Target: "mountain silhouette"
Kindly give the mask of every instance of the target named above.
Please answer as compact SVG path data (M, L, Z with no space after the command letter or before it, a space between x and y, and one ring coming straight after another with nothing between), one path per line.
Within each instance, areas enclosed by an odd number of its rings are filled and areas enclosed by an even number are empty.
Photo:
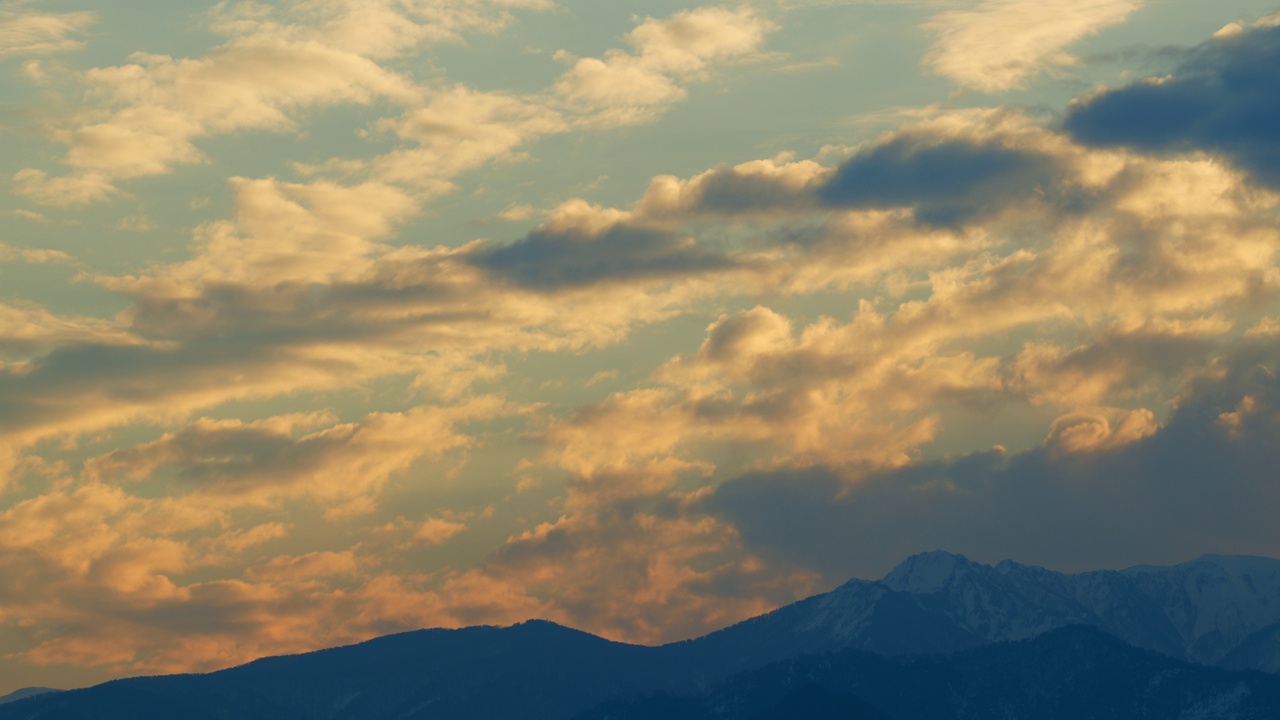
M159 718L224 719L543 718L740 718L747 720L799 717L883 718L1280 717L1280 678L1257 670L1275 671L1280 652L1280 560L1211 555L1177 566L1066 574L1007 561L991 567L948 552L913 555L879 581L859 580L699 638L657 647L623 644L541 620L511 626L414 631L313 653L267 658L216 673L123 679L90 688L32 696L0 705L0 720Z

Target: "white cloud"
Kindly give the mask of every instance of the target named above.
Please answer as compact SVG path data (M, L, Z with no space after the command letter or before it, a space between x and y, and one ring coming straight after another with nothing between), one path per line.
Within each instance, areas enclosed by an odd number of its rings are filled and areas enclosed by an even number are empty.
M45 13L22 10L22 3L6 3L0 6L0 57L46 54L71 51L84 47L84 42L73 37L82 33L90 26L97 22L97 13L87 11L68 13Z
M396 150L375 159L371 164L376 176L383 180L427 187L445 187L451 178L499 158L511 159L517 155L520 146L538 137L565 131L569 125L561 115L535 99L526 99L499 92L480 92L461 85L435 90L424 103L398 118L380 121L378 128L392 132L401 139L415 143L416 147Z
M108 177L101 173L85 172L50 178L47 172L32 168L26 168L15 173L12 178L12 189L14 194L41 205L64 207L78 206L103 201L121 194Z
M293 40L312 41L370 58L381 60L403 55L424 44L458 40L468 31L491 32L499 30L511 21L510 9L547 10L554 6L552 0L406 0L291 0L270 4L249 0L221 2L209 13L210 25L215 31L238 36L257 34L281 35Z
M352 175L411 186L421 201L452 189L451 178L499 158L520 159L519 148L535 139L583 125L612 126L650 121L685 94L684 84L707 77L714 64L751 56L774 26L749 8L709 7L677 13L665 19L646 19L626 37L635 53L611 49L603 59L581 58L547 92L523 96L508 92L476 90L459 84L430 88L419 85L407 74L390 69L389 61L426 43L456 38L466 30L495 31L507 23L511 7L547 8L546 2L467 2L447 4L424 0L380 0L370 3L336 0L292 1L275 7L254 2L222 3L211 13L212 27L232 37L199 58L182 58L135 52L129 64L92 69L83 74L89 103L71 116L47 123L47 135L68 148L63 161L72 171L58 178L33 167L14 175L15 193L44 205L75 206L111 199L120 180L170 173L178 166L206 162L198 140L239 131L300 132L300 112L310 108L388 100L406 108L400 116L373 123L374 129L411 143L367 161L334 160L318 165L295 165L304 175Z
M131 64L88 71L83 78L100 107L85 110L70 120L70 128L51 127L52 138L68 146L65 163L75 169L70 176L49 180L43 171L27 169L15 176L19 193L40 203L70 205L97 201L111 196L115 180L169 173L175 165L203 162L204 154L193 144L198 138L244 130L290 131L296 128L292 113L302 108L347 103L367 103L380 96L408 102L417 96L412 83L359 56L314 43L291 43L269 38L233 40L200 59L183 59L136 53Z
M588 113L588 121L607 126L647 121L667 106L684 98L686 92L681 83L705 78L712 64L747 57L757 52L765 37L775 26L750 8L707 7L677 13L665 19L648 18L627 36L627 41L634 49L633 53L618 49L611 50L602 58L581 58L556 82L555 91L571 106ZM562 51L558 57L573 59Z
M73 258L65 252L56 250L20 247L19 248L0 241L0 262L22 262L35 264L52 263L70 263L74 262ZM19 210L8 214L39 222L47 222L46 218L40 214Z
M380 2L372 4L333 0L322 2L290 2L278 9L251 2L218 5L212 14L214 27L233 36L201 57L179 58L138 52L132 55L128 64L90 69L80 78L87 87L86 104L69 117L49 120L45 130L52 139L68 147L64 160L72 173L51 179L45 170L25 169L14 176L16 193L41 204L68 206L102 201L117 193L118 180L169 173L178 165L204 162L205 156L195 143L202 138L245 130L297 132L299 110L382 99L410 106L421 100L423 92L409 77L381 66L379 61L432 38L452 37L464 28L488 25L493 8L485 2L453 8L425 2Z
M924 25L937 35L937 40L923 61L930 70L968 87L991 93L1017 88L1039 73L1077 64L1078 60L1064 51L1070 45L1105 28L1122 22L1143 4L1142 0L1074 0L1070 2L1045 2L1041 0L981 0L974 8L941 12Z

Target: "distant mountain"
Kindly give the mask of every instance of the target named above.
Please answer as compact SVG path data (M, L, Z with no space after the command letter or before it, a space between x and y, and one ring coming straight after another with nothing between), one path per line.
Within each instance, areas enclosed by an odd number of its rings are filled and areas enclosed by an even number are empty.
M58 689L41 687L29 687L20 689L0 697L0 705L20 700L25 698L49 693L60 692Z
M1054 718L1034 709L1038 698L1081 710L1079 717L1237 718L1269 707L1276 678L1242 670L1280 671L1280 561L1263 558L1207 556L1179 566L1065 574L1006 561L990 567L947 552L914 555L879 581L853 580L838 588L696 639L653 648L617 643L547 622L533 621L506 628L482 627L411 632L320 652L265 659L217 673L128 679L89 688L21 699L0 706L0 720L187 718L191 720L447 718L526 718L532 720L583 717L743 718L753 720L831 715L848 718ZM1092 702L1121 702L1146 714L1094 714ZM972 714L999 706L1011 709L991 715Z
M1064 720L1096 719L1273 720L1280 717L1280 677L1256 672L1235 672L1191 664L1132 647L1095 628L1074 625L1019 642L999 643L946 657L890 658L849 649L779 662L731 678L705 691L691 695L656 694L611 699L573 720L790 720L860 719L873 720L988 720L997 719Z

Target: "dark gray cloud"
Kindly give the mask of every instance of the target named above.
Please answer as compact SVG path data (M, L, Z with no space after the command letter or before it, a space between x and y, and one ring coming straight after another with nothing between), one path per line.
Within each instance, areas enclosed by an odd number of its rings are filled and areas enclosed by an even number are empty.
M472 264L514 281L522 286L539 290L590 286L598 283L625 281L661 277L674 277L731 267L735 262L727 255L700 247L693 240L662 229L618 223L595 233L575 228L562 230L538 229L513 244L477 252L471 259Z
M1274 521L1280 504L1280 386L1273 359L1265 365L1255 359L1242 361L1223 379L1201 381L1157 434L1109 451L1064 455L1045 448L1009 455L996 451L914 466L876 476L853 486L824 469L750 474L723 484L708 501L707 509L735 524L748 546L768 557L821 571L832 582L852 576L876 576L910 553L942 548L993 562L1007 557L1066 570L1181 561L1209 552L1280 553L1280 526Z
M1232 36L1218 37L1187 53L1185 60L1168 79L1146 80L1103 92L1075 103L1065 116L1063 126L1070 135L1083 144L1107 147L1125 147L1149 153L1204 151L1220 154L1267 186L1280 189L1280 69L1280 27L1257 27Z
M950 139L911 134L901 136L861 151L842 164L828 183L817 192L821 200L831 206L857 208L914 207L918 221L934 226L955 226L1035 197L1055 194L1056 179L1062 175L1058 160L1050 155L1005 147L993 142L979 142L966 139Z

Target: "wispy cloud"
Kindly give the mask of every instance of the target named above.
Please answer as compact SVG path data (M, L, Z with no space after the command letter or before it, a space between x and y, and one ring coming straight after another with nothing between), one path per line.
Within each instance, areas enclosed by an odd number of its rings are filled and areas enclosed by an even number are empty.
M81 49L85 43L79 37L98 20L97 13L89 11L62 13L40 12L25 8L26 2L7 2L0 5L0 57L41 55L65 52Z

